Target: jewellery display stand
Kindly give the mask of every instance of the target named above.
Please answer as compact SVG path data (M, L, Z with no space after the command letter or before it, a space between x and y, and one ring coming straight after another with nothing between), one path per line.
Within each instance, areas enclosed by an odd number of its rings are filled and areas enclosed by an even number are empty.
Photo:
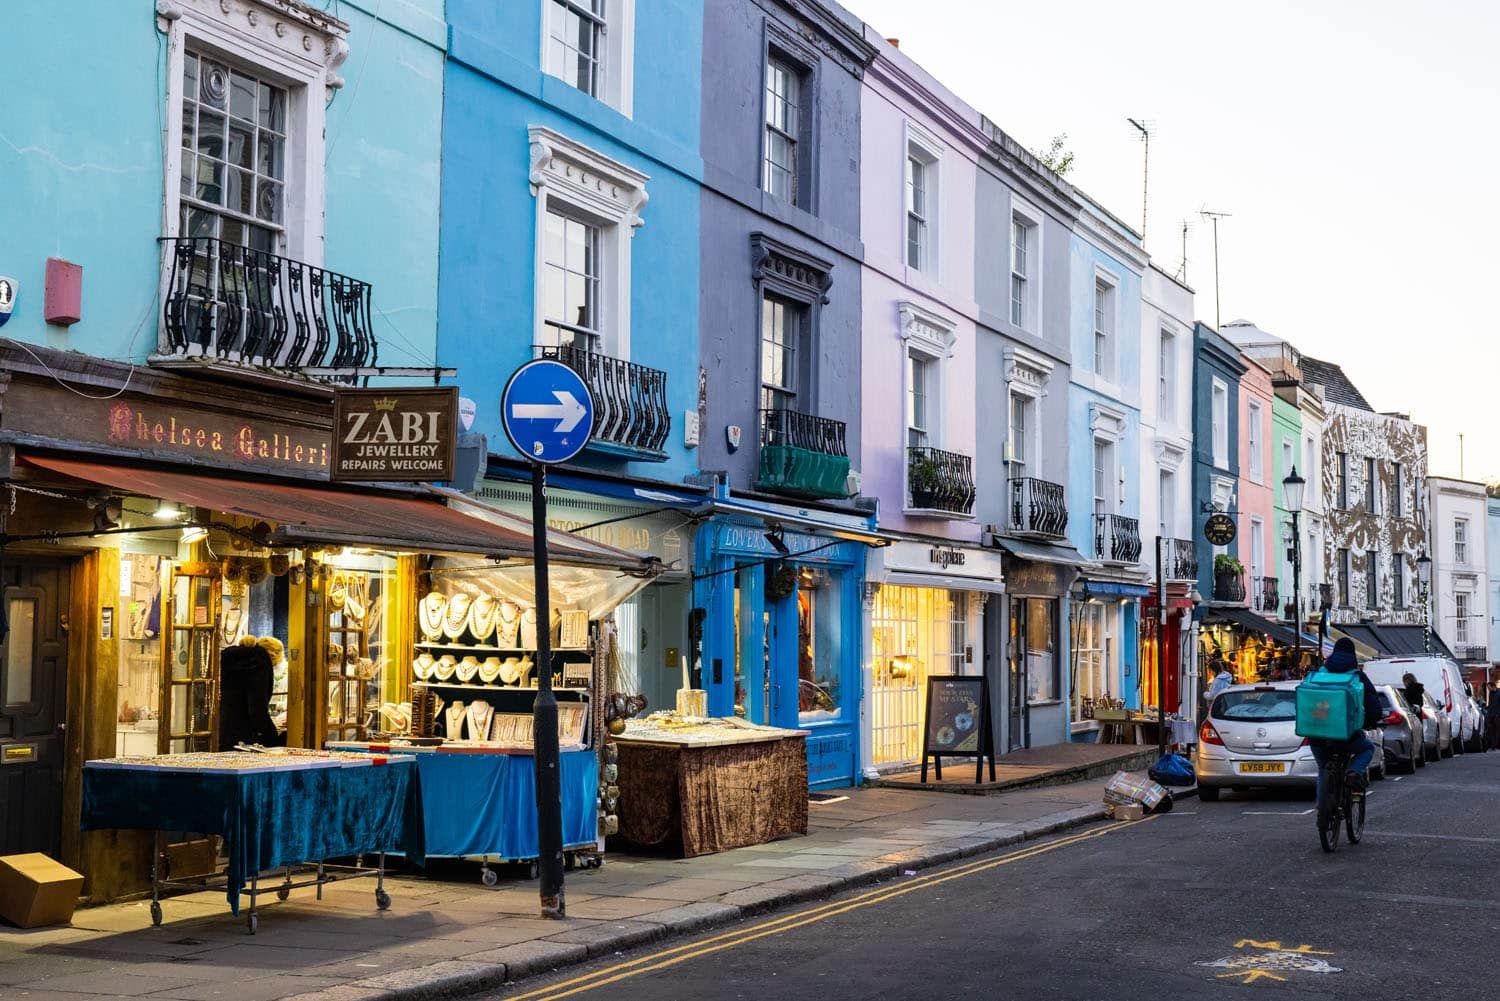
M327 648L325 653L328 702L326 708L327 740L361 740L365 735L368 715L366 705L366 679L359 675L359 663L370 656L366 599L369 593L368 575L359 571L337 570L329 575L327 587Z

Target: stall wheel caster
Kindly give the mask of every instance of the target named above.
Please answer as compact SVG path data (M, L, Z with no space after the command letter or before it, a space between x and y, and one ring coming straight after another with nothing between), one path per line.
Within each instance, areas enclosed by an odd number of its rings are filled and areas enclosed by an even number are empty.
M162 909L160 903L153 900L150 906L150 913L153 926L160 926L162 923Z
M481 872L481 881L484 886L493 887L497 885L499 880L497 872L488 868L484 868Z
M539 877L539 863L534 861L528 865L528 879L534 880Z
M256 934L258 927L258 916L252 912L247 918L247 926L249 934Z
M290 888L286 887L281 887L276 890L276 896L279 901L285 901L289 898Z
M589 869L598 869L602 867L604 859L599 856L594 856L589 859Z
M383 890L377 890L375 896L378 909L383 911L389 909L391 902L391 897Z

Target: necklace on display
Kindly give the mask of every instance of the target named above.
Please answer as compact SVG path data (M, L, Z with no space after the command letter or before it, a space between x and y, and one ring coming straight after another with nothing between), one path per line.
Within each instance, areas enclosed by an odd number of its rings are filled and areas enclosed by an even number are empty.
M448 740L461 740L463 723L465 715L465 704L460 701L455 701L449 705L445 712L445 721L446 725L445 732Z
M494 707L488 702L481 699L476 699L467 706L467 719L469 731L469 740L484 741L489 739L490 729L494 714Z
M464 634L468 626L468 615L471 599L469 595L459 593L452 596L448 599L446 611L443 620L443 631L449 640L456 641Z
M497 612L497 603L492 595L482 594L475 598L469 612L469 630L478 642L485 643L489 641L495 631Z
M497 645L503 648L513 648L520 628L521 610L516 604L508 600L501 603L499 610L499 617Z
M532 650L537 649L537 616L535 607L528 607L522 616L520 626L520 641L519 645L521 649Z
M429 642L436 642L442 638L444 615L447 602L445 596L437 592L432 592L425 596L419 606L419 623L425 639Z

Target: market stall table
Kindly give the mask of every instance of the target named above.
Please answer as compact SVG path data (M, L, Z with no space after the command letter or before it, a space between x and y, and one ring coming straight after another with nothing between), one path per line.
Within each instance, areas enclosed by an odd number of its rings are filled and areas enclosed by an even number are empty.
M389 742L333 742L328 745L333 750L371 754L401 753L414 755L420 774L426 858L481 858L481 878L486 885L494 885L499 879L488 863L491 858L503 861L535 861L539 855L533 747L463 741L413 747L396 740ZM564 847L573 862L580 853L597 846L598 757L592 749L564 744L561 754L561 775Z
M242 892L251 899L246 925L253 934L257 925L256 898L272 891L282 900L297 887L317 886L319 900L324 883L357 876L376 876L376 906L385 910L391 902L384 888L385 852L398 850L419 865L424 859L420 782L412 755L381 756L283 750L266 752L228 751L103 759L86 762L83 771L81 830L128 829L189 832L223 837L227 864L222 875L176 881L161 872L161 851L153 851L151 916L154 924L162 923L160 897L162 888L202 889L211 885L223 886L232 913L238 915ZM283 879L272 888L259 888L260 874L283 869ZM328 865L326 859L356 857L354 866ZM293 880L293 869L313 868L302 881ZM373 867L358 860L371 853L379 858Z
M636 846L667 845L680 848L684 858L767 842L782 836L806 833L808 814L805 731L758 726L739 719L684 720L654 717L627 721L625 733L614 737L619 751L618 770L620 837Z

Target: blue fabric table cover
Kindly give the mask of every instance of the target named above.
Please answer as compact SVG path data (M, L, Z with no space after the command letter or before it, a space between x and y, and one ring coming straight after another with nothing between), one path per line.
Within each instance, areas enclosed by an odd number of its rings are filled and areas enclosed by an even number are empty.
M408 758L365 767L284 768L250 774L84 765L83 775L81 830L136 829L222 835L228 857L226 894L232 913L238 915L240 892L251 875L282 866L376 852L401 853L419 865L425 860L419 771Z
M539 857L534 756L513 752L442 751L341 742L334 745L338 750L377 753L414 753L420 775L426 851L428 857L460 857L493 856L509 860L527 860ZM562 750L561 755L563 845L573 848L597 843L598 757L592 749Z

